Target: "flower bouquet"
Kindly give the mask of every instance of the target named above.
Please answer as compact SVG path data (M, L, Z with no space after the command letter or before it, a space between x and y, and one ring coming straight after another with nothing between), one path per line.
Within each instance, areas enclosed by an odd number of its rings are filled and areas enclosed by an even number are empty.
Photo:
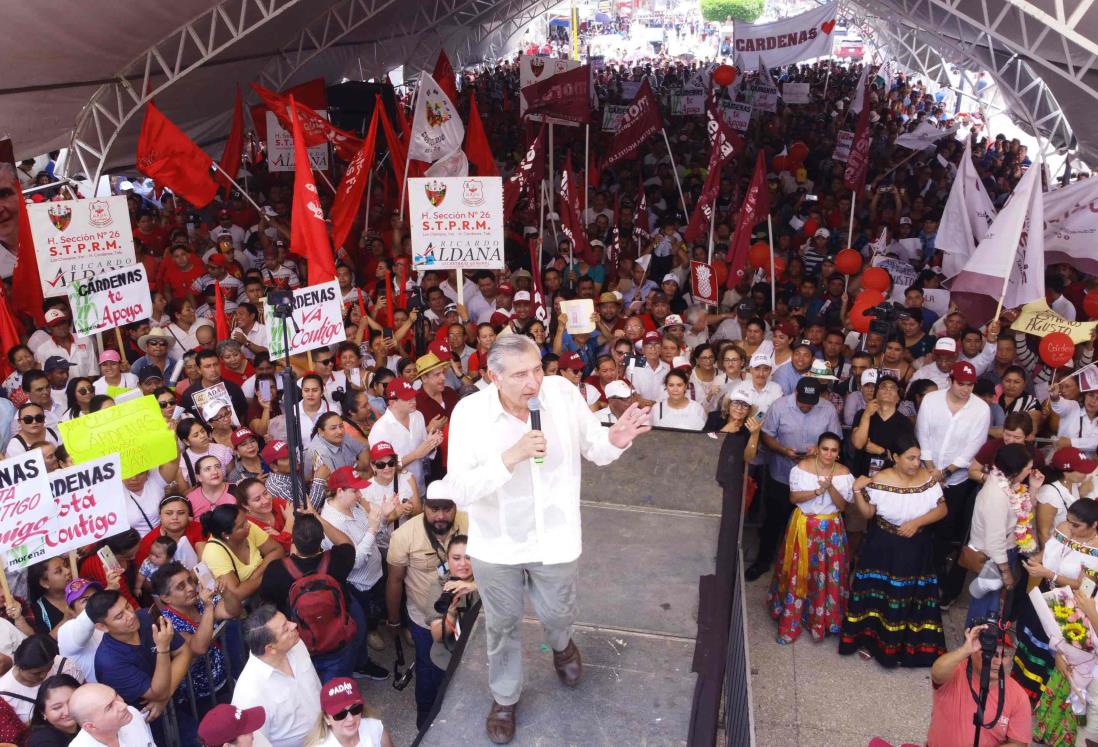
M1080 716L1086 712L1087 688L1094 678L1098 660L1095 632L1083 611L1076 606L1073 591L1066 587L1059 587L1043 594L1036 588L1030 591L1030 597L1045 632L1049 638L1050 647L1063 656L1070 669L1071 694L1068 699L1075 713Z

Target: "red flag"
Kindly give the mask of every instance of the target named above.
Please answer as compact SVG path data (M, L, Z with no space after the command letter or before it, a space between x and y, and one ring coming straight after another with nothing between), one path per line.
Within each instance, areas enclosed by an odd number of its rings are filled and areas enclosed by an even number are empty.
M224 305L222 286L219 281L215 281L215 333L217 341L219 342L230 339L230 328Z
M545 126L543 122L539 132L534 139L522 161L508 180L504 186L504 219L509 218L522 194L531 189L538 190L544 176L545 164L545 155L544 142Z
M475 176L499 176L499 172L484 130L478 107L476 94L470 96L470 104L464 151L469 161L475 168Z
M719 299L719 284L716 270L714 265L692 260L690 264L691 276L691 294L695 300L714 306L718 305Z
M435 80L439 87L450 99L456 107L458 103L458 94L455 82L455 73L453 68L444 49L440 49L438 58L431 77Z
M570 152L563 168L559 195L561 227L563 233L572 243L576 256L590 262L590 248L580 213L579 196L571 162Z
M658 103L646 78L642 83L632 103L622 118L618 130L615 134L607 156L599 167L600 171L623 159L635 156L639 148L649 137L662 129L663 125Z
M239 171L242 159L244 146L244 128L243 105L241 93L238 86L236 94L232 123L229 136L219 162L219 170L215 178L227 189L233 187L228 178L235 179Z
M19 330L21 326L16 321L11 314L6 297L1 286L0 288L0 348L9 351L21 344ZM0 377L5 378L14 370L6 356L0 357Z
M707 130L711 147L716 147L719 142L721 153L721 167L738 152L743 152L744 142L741 136L737 134L717 110L715 93L708 96L706 104Z
M18 226L18 245L16 253L17 258L12 277L12 309L32 318L37 326L44 326L43 303L44 299L41 284L34 243L25 202L18 180L14 180L19 205Z
M398 187L403 183L407 152L404 144L395 132L382 103L381 96L377 94L375 102L375 108L380 110L381 123L390 155L390 159ZM398 111L400 107L399 101L397 105Z
M337 128L311 108L303 104L296 104L300 125L302 129L306 148L330 143L338 156L345 161L351 161L362 145L362 140L353 134ZM256 83L252 83L252 88L260 97L265 105L275 116L284 129L292 131L293 123L289 108L290 97L271 91Z
M726 161L723 147L724 140L722 136L718 136L713 142L708 167L708 172L702 190L683 237L688 244L701 240L714 217L715 209L715 202L720 186L720 175L722 167Z
M760 149L752 179L742 204L730 253L728 257L729 266L728 283L729 287L735 286L743 275L753 228L769 214L770 210L768 189L766 181L766 165L763 153Z
M318 197L301 123L298 118L296 103L291 95L290 99L295 155L295 172L294 193L291 220L291 249L305 257L308 265L308 285L315 285L335 280L334 259Z
M150 102L147 107L137 148L136 163L138 171L150 177L199 208L206 206L213 198L218 187L209 173L212 159L199 148L177 127L171 122Z
M860 111L844 174L844 185L854 193L856 197L863 191L867 175L868 167L870 144L869 117L870 109L868 105L871 82L867 79L864 91L864 101L867 102Z
M522 93L527 102L525 117L534 114L545 114L568 122L586 123L590 121L590 69L587 64L574 69L556 74L542 81L537 81L523 88Z
M363 146L353 160L349 163L345 174L339 186L330 211L332 223L332 238L334 246L342 247L350 232L375 159L377 127L380 107L375 107L374 111Z

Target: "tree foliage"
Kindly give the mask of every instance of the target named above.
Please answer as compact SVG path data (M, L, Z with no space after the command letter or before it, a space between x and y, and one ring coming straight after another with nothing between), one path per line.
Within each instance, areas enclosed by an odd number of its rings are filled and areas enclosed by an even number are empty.
M748 22L753 22L763 13L765 0L700 0L700 5L703 17L706 21L715 22L723 22L729 19Z

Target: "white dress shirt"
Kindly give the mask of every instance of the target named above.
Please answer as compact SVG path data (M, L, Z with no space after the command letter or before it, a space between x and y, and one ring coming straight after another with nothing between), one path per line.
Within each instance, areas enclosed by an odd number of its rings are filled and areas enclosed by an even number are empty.
M261 706L265 709L266 719L259 732L268 739L273 747L300 747L320 716L320 696L321 684L303 640L299 642L286 654L293 676L288 676L251 654L237 681L231 704L242 709Z
M94 378L98 376L99 372L92 340L86 337L74 337L71 346L67 349L55 342L52 337L40 346L34 355L40 368L44 368L44 364L50 357L59 356L73 364L69 371L72 378L80 376Z
M616 460L624 451L609 443L609 430L602 427L597 416L589 410L576 387L562 377L545 377L538 396L541 402L541 427L548 443L543 465L527 459L508 470L501 455L531 429L528 420L519 420L504 410L495 383L461 400L453 411L450 428L447 485L457 506L469 515L469 554L481 560L497 564L566 563L575 560L581 553L580 492L581 456L601 466Z
M132 717L130 721L120 729L117 735L119 747L156 747L150 728L139 711L132 706L126 706ZM104 744L93 737L82 729L70 743L70 747L91 747Z
M629 366L626 370L626 374L638 396L642 399L654 402L660 401L666 398L666 393L664 387L664 379L670 371L670 366L661 360L654 370L646 361L645 366Z
M919 407L916 424L916 435L922 451L922 461L932 463L941 471L952 465L956 470L945 482L947 487L956 486L968 478L967 469L979 448L986 442L990 419L990 409L987 403L973 394L955 414L951 412L947 402L948 389L928 393Z
M401 459L404 468L415 477L420 496L425 494L425 467L430 455L408 464L403 464L408 455L427 439L428 435L423 415L418 410L411 413L408 428L401 424L389 408L369 431L368 441L371 447L382 440L390 443ZM452 435L449 443L454 444Z
M1055 401L1051 401L1051 407L1060 417L1057 437L1068 437L1071 441L1071 445L1079 450L1093 454L1098 446L1098 417L1094 418L1088 417L1084 408L1076 401L1061 397Z
M931 361L918 368L912 376L908 385L909 387L916 381L926 379L934 382L939 390L948 388L950 371L942 372L935 362Z

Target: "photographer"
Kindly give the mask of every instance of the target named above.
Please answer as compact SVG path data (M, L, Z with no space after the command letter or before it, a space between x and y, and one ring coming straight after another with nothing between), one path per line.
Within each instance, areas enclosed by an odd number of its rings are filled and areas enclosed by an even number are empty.
M994 647L990 660L990 686L984 711L984 723L993 722L991 728L981 728L979 744L984 747L1020 746L1029 744L1031 733L1031 714L1029 702L1022 688L1012 679L1000 677L1000 672L1013 654L1004 644L1001 634L992 626L981 624L966 630L963 645L942 655L932 665L933 700L927 747L966 747L972 744L975 737L974 717L977 709L976 699L980 686L980 676L984 666L981 640ZM1000 713L1000 697L1003 701Z
M435 603L433 620L429 618L429 625L432 638L435 642L431 650L431 661L442 670L448 669L451 654L464 632L470 629L471 618L466 615L480 603L470 557L466 553L468 537L462 533L453 536L447 548L447 559L449 575L443 586L443 592Z

